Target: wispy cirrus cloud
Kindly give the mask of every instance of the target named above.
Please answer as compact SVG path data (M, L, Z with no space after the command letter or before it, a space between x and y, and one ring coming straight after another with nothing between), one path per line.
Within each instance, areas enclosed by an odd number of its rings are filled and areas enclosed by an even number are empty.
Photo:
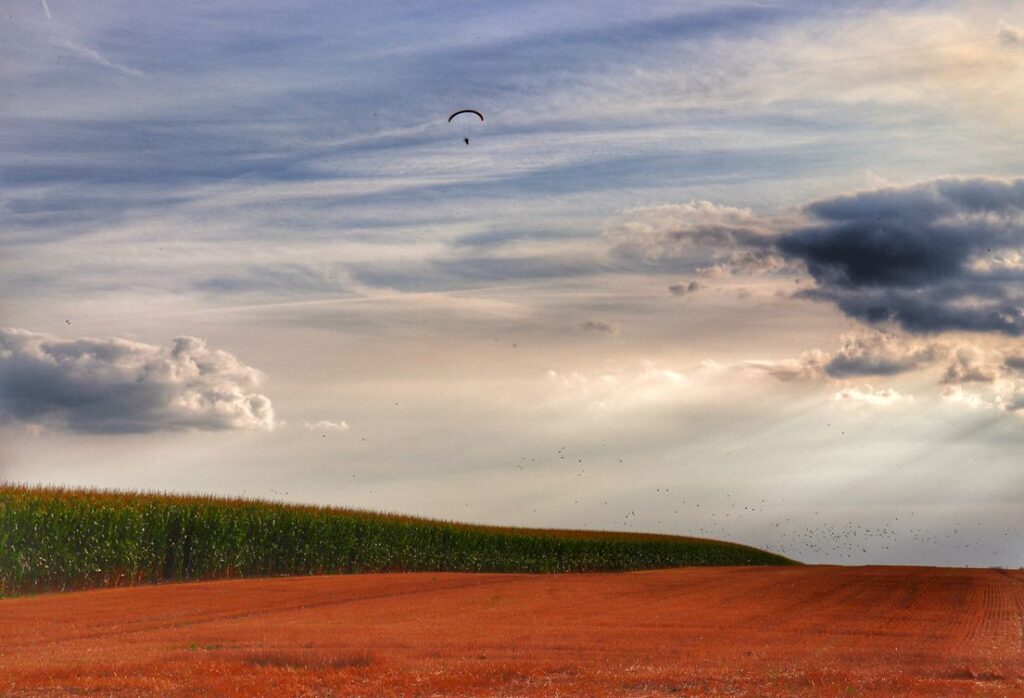
M825 367L828 361L828 354L819 350L810 350L805 352L798 358L792 358L772 360L764 359L753 359L742 362L741 367L745 373L755 375L766 376L787 382L792 381L815 380L821 379L825 374Z

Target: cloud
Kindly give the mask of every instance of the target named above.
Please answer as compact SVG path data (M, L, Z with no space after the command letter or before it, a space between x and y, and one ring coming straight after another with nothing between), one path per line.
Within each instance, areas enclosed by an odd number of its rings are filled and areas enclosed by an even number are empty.
M230 273L208 276L192 284L193 288L201 291L218 294L242 294L260 292L283 294L341 293L349 290L342 277L342 273L338 269L304 264L278 264L258 266L253 265L242 269L233 269Z
M993 402L987 399L978 393L966 390L958 385L949 385L941 391L941 398L945 401L954 405L974 409L990 409L994 406Z
M725 273L763 273L779 271L787 267L786 261L773 250L773 221L746 209L720 205L707 201L694 201L684 204L670 204L628 211L624 219L607 235L612 243L611 256L621 264L631 267L669 271L688 269L706 275Z
M101 66L115 70L126 75L135 76L142 76L143 72L134 68L129 67L113 61L91 47L82 44L67 37L62 45L67 49Z
M1024 356L1016 355L1011 355L1004 358L1004 366L1009 369L1020 372L1024 372Z
M619 330L618 326L602 320L587 320L579 324L580 328L585 331L592 331L617 334Z
M947 342L931 341L884 332L859 332L843 336L840 349L831 354L815 349L803 352L799 358L775 360L749 360L732 367L749 375L770 377L782 381L820 381L826 378L836 379L835 401L884 407L913 400L913 396L901 393L892 388L876 388L871 385L850 386L847 379L868 375L891 376L927 368L945 360L950 360L939 382L941 398L947 402L969 408L998 410L1024 416L1024 356L1004 353L998 349L984 350L971 344L951 345ZM713 362L710 368L721 368Z
M817 221L776 236L776 249L790 259L802 261L818 286L801 295L835 303L847 315L871 323L895 323L914 334L955 330L1000 333L1015 336L1024 333L1024 296L1020 291L1024 276L1024 266L1012 263L1024 248L1024 180L942 179L906 187L878 190L814 202L805 211Z
M203 340L187 336L175 338L169 348L120 339L65 339L20 329L0 328L0 421L13 420L85 433L138 433L180 429L221 430L251 429L270 430L277 426L270 399L257 391L264 377L259 371L244 364L230 353L208 348Z
M1024 382L1016 381L1007 385L1001 392L996 400L996 405L1001 409L1008 412L1019 415L1024 415Z
M997 35L1001 43L1005 45L1024 45L1024 30L1010 24L1002 20L998 22Z
M948 402L979 409L994 409L1024 417L1024 381L1013 379L998 378L992 381L978 381L973 383L969 389L962 384L954 383L946 386L941 393L942 398Z
M947 401L975 408L994 409L1024 416L1024 380L1021 375L1024 370L1024 357L1014 354L1007 354L994 350L986 351L971 345L958 348L942 379L944 386L941 395Z
M668 286L668 290L674 295L679 296L695 293L706 286L695 279L687 283L679 283Z
M612 257L628 270L690 271L700 276L794 272L805 268L816 284L795 296L834 303L844 314L875 326L895 325L914 334L967 331L1020 336L1024 328L1024 179L1008 181L981 177L939 179L903 187L890 187L814 201L803 208L802 217L762 216L748 210L701 201L633 210L608 233ZM895 373L935 359L933 350L925 348L889 364L865 349L857 356L838 356L829 373ZM680 296L691 288L678 283L669 289Z
M513 257L479 256L465 256L412 261L362 262L350 265L349 271L355 281L374 287L386 287L406 291L444 291L496 283L569 278L596 274L606 270L602 261L591 259L584 255L548 254Z
M912 396L903 394L891 388L883 389L876 389L869 385L858 387L850 387L839 390L833 396L833 401L844 402L880 407L888 407L896 404L913 400Z
M305 422L304 425L307 430L314 431L346 431L349 429L349 425L344 420L336 422L328 420L320 420L316 422Z
M944 343L897 335L889 332L861 331L841 336L841 347L832 354L815 348L804 352L799 358L775 360L749 360L740 364L739 368L749 373L768 376L784 381L834 379L842 380L862 376L890 376L905 373L929 366L949 355L949 350Z
M487 230L463 235L452 241L453 246L457 248L467 247L469 248L494 249L511 246L518 243L531 242L540 242L544 243L562 241L573 237L572 232L554 231L543 229L539 230L521 229L517 228L513 229L500 228Z
M825 376L825 367L829 359L827 353L814 349L803 353L799 359L765 360L749 360L742 363L741 368L747 372L752 374L772 377L782 381L817 380Z
M942 382L946 384L979 383L993 383L1000 378L1002 371L1002 364L990 362L981 350L972 346L965 346L958 349L954 355L952 363L948 366Z
M924 342L911 338L902 337L886 332L861 332L841 337L842 345L825 366L825 370L830 377L843 379L855 376L872 375L888 376L908 372L932 364L948 353L943 346L935 342Z
M578 401L600 409L620 409L679 400L683 398L692 387L686 375L674 369L661 367L649 362L644 362L640 365L632 367L626 366L611 367L597 375L574 371L570 372L546 371L547 384L554 387L560 399Z

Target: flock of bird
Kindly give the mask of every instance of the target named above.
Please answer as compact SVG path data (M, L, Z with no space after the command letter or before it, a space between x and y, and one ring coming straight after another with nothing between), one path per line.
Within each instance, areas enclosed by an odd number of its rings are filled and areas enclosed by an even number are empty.
M906 552L969 550L977 560L984 554L996 559L1024 548L1024 532L1018 527L1004 527L993 531L992 523L976 519L968 521L927 511L908 510L871 524L853 520L840 521L834 513L822 513L821 509L809 511L783 498L774 503L763 497L744 500L728 492L717 495L680 493L678 488L655 485L647 495L634 489L627 498L632 504L617 502L606 494L592 495L600 489L580 487L586 477L601 478L606 475L592 469L588 475L584 456L572 453L562 444L555 449L553 459L537 456L522 456L512 465L517 472L534 471L552 460L570 480L565 488L573 507L585 508L582 515L592 517L591 529L622 527L628 530L666 533L732 540L749 544L800 560L843 563L873 558L894 559ZM647 501L638 513L635 503L641 496ZM564 467L567 462L575 465L570 471ZM617 466L623 465L623 458L617 458ZM466 501L464 509L475 502Z

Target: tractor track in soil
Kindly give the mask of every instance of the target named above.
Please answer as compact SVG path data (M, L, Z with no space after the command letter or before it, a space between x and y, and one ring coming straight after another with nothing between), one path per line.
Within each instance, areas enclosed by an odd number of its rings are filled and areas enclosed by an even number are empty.
M0 695L333 696L587 696L726 695L775 696L1024 696L1024 573L992 569L806 566L746 568L688 568L631 573L535 575L442 573L384 574L232 580L40 595L0 600Z

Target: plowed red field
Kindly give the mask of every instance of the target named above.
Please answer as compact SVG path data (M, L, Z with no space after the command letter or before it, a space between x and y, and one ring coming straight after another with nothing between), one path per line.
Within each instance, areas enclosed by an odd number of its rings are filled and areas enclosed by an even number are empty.
M621 574L527 575L463 574L396 574L226 581L45 595L0 601L0 695L277 695L281 696L430 695L518 696L677 695L839 696L964 695L1024 696L1024 573L1015 571L880 567L696 568Z

